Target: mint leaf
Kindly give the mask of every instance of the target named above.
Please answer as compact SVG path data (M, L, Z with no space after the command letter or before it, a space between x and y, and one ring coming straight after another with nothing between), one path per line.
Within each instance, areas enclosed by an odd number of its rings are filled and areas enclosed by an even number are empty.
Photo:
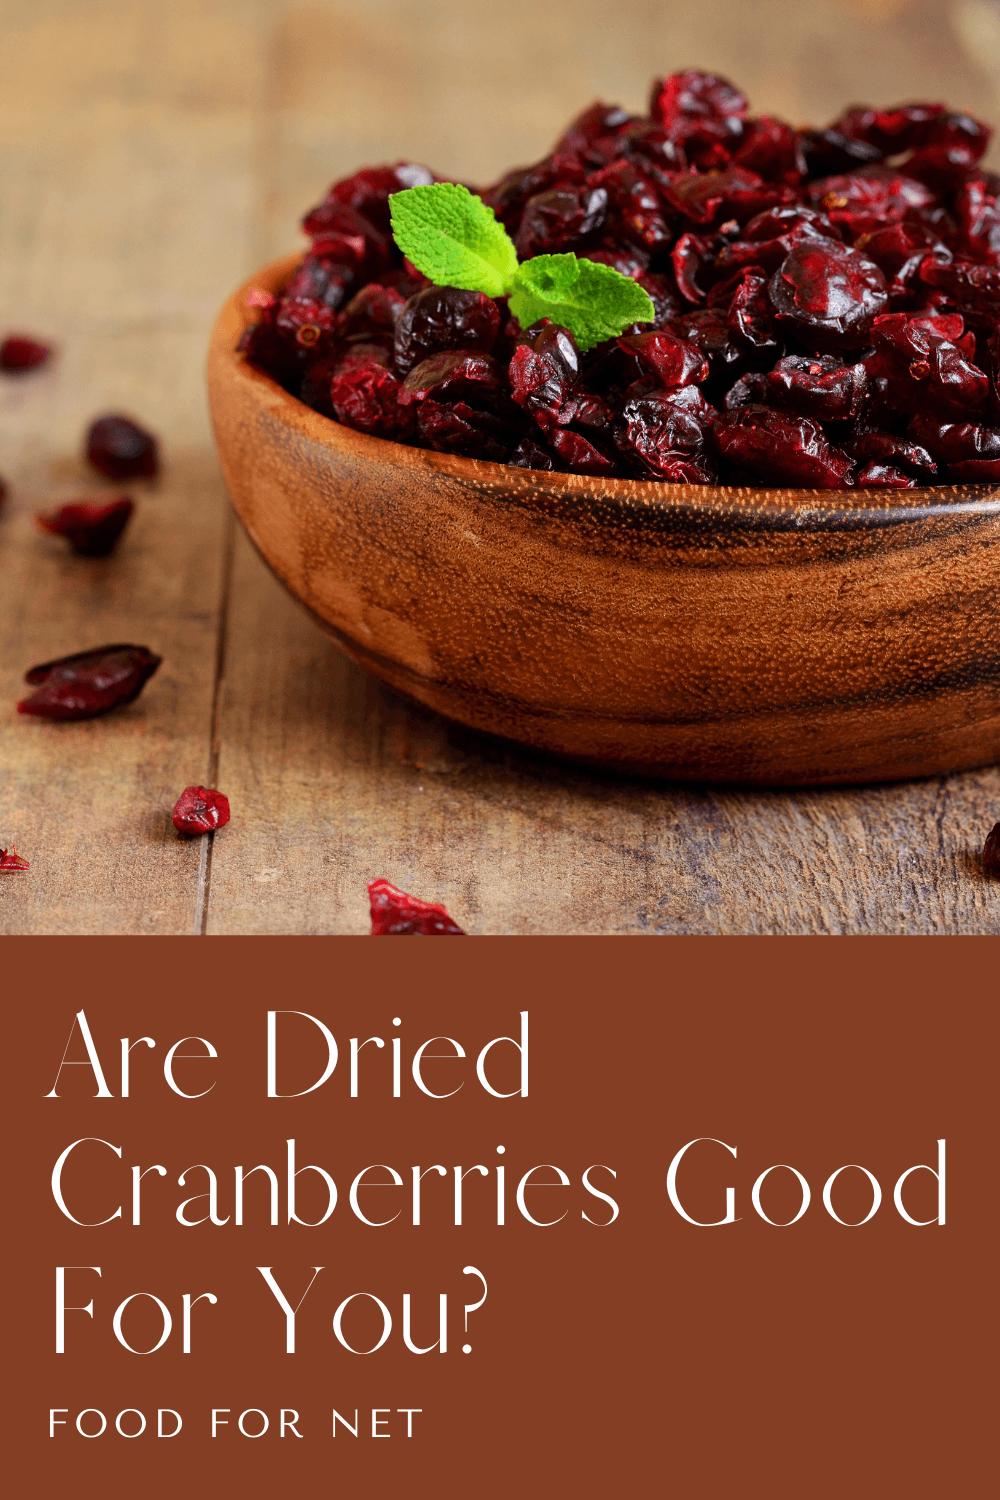
M568 254L535 256L518 267L510 300L510 310L525 329L545 316L572 331L581 352L620 334L631 324L654 321L655 311L649 296L636 282L607 266Z
M493 210L461 184L439 183L414 187L393 194L388 198L394 239L405 256L435 284L483 292L494 298L508 293L518 263L514 246L502 225L497 223Z

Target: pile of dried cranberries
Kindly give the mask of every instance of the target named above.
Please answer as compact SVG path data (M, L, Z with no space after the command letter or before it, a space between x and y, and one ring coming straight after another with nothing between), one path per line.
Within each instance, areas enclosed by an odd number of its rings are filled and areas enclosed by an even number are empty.
M546 321L523 330L501 299L430 283L401 257L390 232L388 199L395 191L440 179L419 165L365 169L338 183L303 222L313 246L279 298L252 293L261 318L243 339L247 356L315 410L363 432L413 445L530 469L700 484L833 488L1000 481L1000 176L978 167L991 132L976 120L938 104L850 108L826 130L797 130L774 117L749 117L747 99L723 78L688 70L655 83L648 117L596 103L571 125L550 155L481 192L515 242L518 258L569 252L609 265L639 282L654 303L656 319L581 354L570 332Z

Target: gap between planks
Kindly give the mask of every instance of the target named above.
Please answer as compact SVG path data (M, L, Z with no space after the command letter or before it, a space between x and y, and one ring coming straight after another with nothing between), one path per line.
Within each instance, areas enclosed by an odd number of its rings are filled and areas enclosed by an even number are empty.
M219 625L215 660L210 725L210 744L206 785L213 788L217 778L220 758L220 720L228 641L236 520L227 495L227 513L224 531L220 591ZM213 830L203 839L200 854L192 935L203 936L207 934L211 881L212 857L215 836Z

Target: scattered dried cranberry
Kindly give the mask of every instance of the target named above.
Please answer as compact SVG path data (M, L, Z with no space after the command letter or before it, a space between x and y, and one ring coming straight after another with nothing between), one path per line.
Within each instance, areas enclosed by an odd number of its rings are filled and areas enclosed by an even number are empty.
M230 819L230 805L227 797L219 791L199 786L189 786L182 792L173 809L172 820L175 828L181 833L187 835L197 835L212 832L228 823Z
M807 239L794 246L770 282L770 297L778 316L805 348L819 351L864 346L875 317L883 312L888 299L888 288L881 269L860 252L833 240Z
M0 871L22 871L30 868L29 862L17 853L16 849L12 847L9 851L5 849L0 849Z
M68 539L74 552L86 557L104 557L111 553L128 523L134 510L134 503L129 497L109 503L74 502L48 513L38 514L36 521L40 529Z
M368 883L372 924L371 935L465 935L463 931L450 917L443 906L422 901L400 890L383 878Z
M338 420L348 426L375 436L399 439L410 435L414 429L413 410L399 404L401 385L399 377L379 363L371 360L359 365L345 364L333 375L329 389L331 407Z
M397 370L404 375L431 354L456 349L473 349L486 353L490 352L500 328L500 314L495 302L483 293L433 286L409 298L396 322L394 351Z
M1000 876L1000 823L996 823L986 839L983 851L983 864L984 872L988 875L996 877Z
M39 665L26 674L25 681L38 689L16 705L19 713L57 720L72 720L92 718L133 701L163 660L143 646L121 644L92 649Z
M837 488L852 486L852 463L845 455L836 453L830 446L820 425L809 419L755 405L750 405L720 416L713 426L713 437L720 457L730 464L781 484L811 488Z
M133 477L148 477L156 474L159 466L157 440L125 415L111 414L95 420L87 433L86 455L91 464L107 477L115 481Z
M50 360L53 351L50 347L25 336L12 335L0 342L0 369L7 373L18 374L42 367Z

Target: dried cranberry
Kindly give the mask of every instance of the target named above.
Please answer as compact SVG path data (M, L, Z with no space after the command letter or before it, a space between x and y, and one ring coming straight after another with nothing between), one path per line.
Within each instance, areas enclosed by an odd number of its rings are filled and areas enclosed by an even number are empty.
M654 391L626 400L615 433L615 442L629 468L640 477L676 483L707 484L715 482L716 468L706 445L710 421L714 414L695 385L671 391Z
M951 261L951 252L930 228L918 222L899 222L860 236L855 243L855 248L862 251L880 267L889 281L890 296L896 298L903 297L914 288L921 279L921 269L924 264L936 268L943 262Z
M848 110L833 124L832 129L850 138L868 142L877 147L883 155L894 156L924 144L935 121L945 113L945 105L915 103L896 107L889 110L877 110L864 106L855 106Z
M544 471L556 471L560 466L550 451L531 439L523 438L508 460L508 466Z
M8 849L0 849L0 871L23 871L30 868L29 862L17 853L15 847Z
M230 805L227 797L219 791L199 786L188 786L181 794L174 807L172 817L174 827L181 833L187 835L199 835L212 832L230 822Z
M518 258L523 260L539 254L562 253L581 250L601 231L607 216L608 194L604 187L589 188L569 186L549 190L531 197L525 205L515 241Z
M884 310L889 295L885 278L879 267L860 252L835 241L806 239L794 247L770 281L770 297L780 322L785 324L805 348L819 350L860 347L866 342L874 318Z
M661 330L618 339L617 343L625 352L635 354L643 365L667 387L696 384L706 379L709 372L708 359L694 344Z
M867 142L851 138L834 129L821 130L806 130L798 132L799 144L806 163L806 174L810 179L845 172L882 161L883 153L880 148Z
M363 363L345 362L335 371L330 384L330 403L335 416L341 423L371 435L401 441L412 435L414 428L413 409L399 405L401 382L394 372L373 360Z
M465 402L446 403L427 398L416 405L416 422L418 435L429 446L438 451L454 453L464 457L504 463L521 434L508 422L487 411L478 410Z
M746 356L743 347L736 342L723 314L716 309L707 309L687 314L669 324L669 331L695 344L708 358L711 376L732 378L744 365Z
M689 302L697 305L704 304L711 284L717 278L716 267L719 248L716 238L686 233L679 237L671 252L670 258L677 286L682 296Z
M835 225L847 231L852 239L903 218L907 212L929 206L933 201L933 193L923 183L900 172L880 165L873 165L847 175L832 176L811 184L808 189L810 198L815 207L825 213Z
M355 339L376 337L385 337L392 341L397 323L407 299L392 287L373 282L363 287L342 310L337 323L337 333L341 338Z
M440 401L487 401L496 396L501 387L501 372L495 360L490 356L467 350L457 350L433 355L414 368L403 383L398 399L401 406L424 401L428 396Z
M863 408L867 394L867 373L863 363L845 366L834 356L789 356L779 360L772 370L762 377L763 388L766 392L765 404L779 406L819 422L849 420L857 417Z
M450 917L443 906L422 901L397 888L383 878L368 883L372 926L370 935L465 935L463 931Z
M0 343L0 370L12 374L18 374L42 367L50 360L53 351L50 347L26 336L10 335Z
M677 174L665 190L666 201L679 213L696 224L704 226L732 218L738 221L749 220L770 207L792 201L794 195L791 189L766 185L757 174L741 167L734 166L722 172Z
M858 488L914 488L917 482L914 478L897 468L872 461L856 472L855 483Z
M768 483L813 488L839 488L853 485L851 460L832 449L819 425L810 419L752 404L718 416L712 430L716 449L723 460L749 471Z
M990 876L1000 876L1000 823L994 825L985 842L983 850L983 865L984 873Z
M972 461L980 462L1000 460L1000 427L989 427L972 423L940 422L932 415L918 414L909 419L908 436L917 444L929 451L938 462L952 466Z
M572 395L580 374L579 354L571 332L556 325L551 325L542 329L531 344L523 344L515 351L508 370L513 400L531 416L549 440L558 425L567 425L572 419Z
M797 185L806 172L806 160L799 137L792 127L782 121L766 116L762 116L746 122L742 139L733 159L735 164L758 174L766 180L793 186Z
M872 431L850 440L843 445L850 455L868 465L877 464L892 467L926 483L930 481L937 472L937 465L930 452L926 448L891 434L876 431Z
M705 169L724 164L740 141L748 108L746 97L723 77L689 69L653 83L650 114L662 124L669 138L683 147L689 161Z
M35 519L42 530L68 539L74 552L81 556L98 557L109 556L133 514L134 504L130 498L122 498L110 503L73 502L49 513L39 514Z
M159 465L157 440L127 416L116 414L110 414L94 421L88 432L86 442L86 455L91 464L107 477L115 481L135 477L150 477L157 473Z
M284 288L284 297L293 300L302 299L321 304L335 311L340 308L355 282L355 267L330 257L311 254L306 257Z
M950 481L961 483L982 483L994 485L1000 480L1000 459L995 460L965 460L950 465L948 469L948 477Z
M447 287L432 286L408 299L397 321L395 333L395 361L399 373L404 375L429 355L447 350L472 349L487 353L491 350L500 328L500 313L495 301L482 293Z
M876 352L868 363L870 374L885 378L887 402L896 409L907 412L927 411L934 414L978 414L983 411L989 394L989 380L944 333L957 325L956 336L961 332L961 321L896 313L876 318L871 333ZM946 330L938 331L943 322Z
M768 298L768 279L764 272L752 267L741 272L735 279L730 295L725 296L723 305L727 306L726 323L736 343L747 349L758 360L763 356L772 357L783 348L783 341Z
M437 179L428 168L413 163L401 162L391 166L364 169L333 184L325 200L305 217L302 227L309 236L322 234L336 218L338 210L347 208L363 215L385 235L390 231L389 197L395 192L420 185L428 185Z
M92 649L39 665L26 674L25 681L38 690L17 704L20 713L56 720L73 720L91 718L132 702L163 660L145 647L123 644Z
M633 118L627 111L618 106L610 106L601 102L596 102L575 119L560 138L554 150L555 155L570 153L583 155L598 142L611 137L618 137Z

